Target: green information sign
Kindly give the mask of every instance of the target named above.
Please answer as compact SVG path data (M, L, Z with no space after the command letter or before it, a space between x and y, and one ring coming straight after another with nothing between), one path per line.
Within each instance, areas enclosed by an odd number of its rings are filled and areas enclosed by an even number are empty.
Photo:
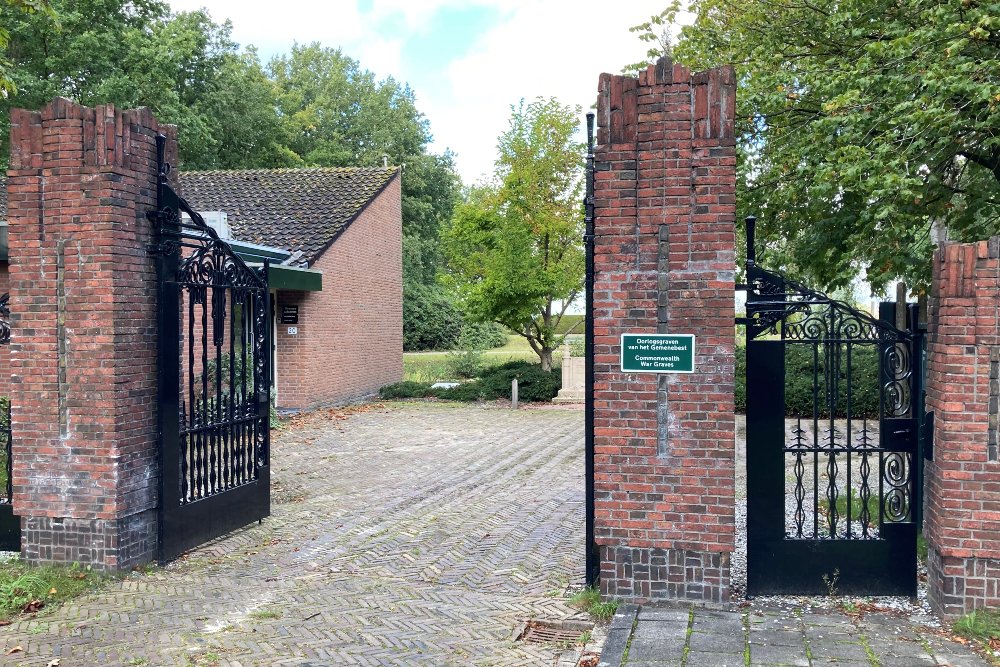
M687 334L621 334L621 368L623 372L646 373L693 373L694 369L695 336Z

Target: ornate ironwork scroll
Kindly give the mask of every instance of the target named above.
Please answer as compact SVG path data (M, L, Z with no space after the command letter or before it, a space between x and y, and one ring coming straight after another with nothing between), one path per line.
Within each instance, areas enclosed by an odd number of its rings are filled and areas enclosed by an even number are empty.
M752 246L747 246L746 318L739 321L747 326L747 462L748 506L752 515L748 517L748 590L753 593L822 592L821 575L839 569L842 591L910 593L915 587L915 540L918 517L918 424L922 416L922 389L918 364L922 342L914 308L908 308L909 329L893 327L895 311L906 304L883 304L878 318L758 265ZM865 587L865 572L879 579L881 591ZM899 553L914 553L914 563L898 563ZM748 242L752 244L752 220L748 220ZM803 401L802 383L812 388ZM799 386L795 392L785 392L792 382Z
M160 377L162 489L162 558L167 559L195 545L269 514L270 302L266 261L262 267L249 267L215 231L169 186L169 166L162 162L162 151L157 206L149 215L157 230L156 242L149 249L157 257L160 283Z

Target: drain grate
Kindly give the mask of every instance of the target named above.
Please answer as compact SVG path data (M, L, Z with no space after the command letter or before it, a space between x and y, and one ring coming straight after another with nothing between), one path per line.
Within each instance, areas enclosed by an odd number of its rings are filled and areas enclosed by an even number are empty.
M524 642L535 643L548 643L569 644L576 643L585 632L593 629L593 625L589 623L576 621L546 621L534 619L526 622L522 627L517 639Z

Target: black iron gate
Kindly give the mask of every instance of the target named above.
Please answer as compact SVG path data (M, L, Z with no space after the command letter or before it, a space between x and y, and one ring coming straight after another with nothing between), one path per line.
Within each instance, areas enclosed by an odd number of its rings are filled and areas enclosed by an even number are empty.
M756 266L753 244L753 218L748 221L746 332L748 594L834 593L916 595L916 538L920 517L920 428L923 419L922 338L916 305L883 303L878 318ZM894 327L896 306L906 308L906 328Z
M168 184L169 166L163 161L163 137L158 138L160 171L156 210L150 216L157 228L157 242L153 249L158 259L159 300L158 353L161 487L160 558L166 561L197 545L269 515L270 312L266 262L259 269L249 267Z
M0 551L20 551L20 518L13 514L12 446L11 406L9 396L0 398ZM0 298L0 345L9 345L11 333L10 324L9 293L4 293ZM9 368L3 371L9 373Z

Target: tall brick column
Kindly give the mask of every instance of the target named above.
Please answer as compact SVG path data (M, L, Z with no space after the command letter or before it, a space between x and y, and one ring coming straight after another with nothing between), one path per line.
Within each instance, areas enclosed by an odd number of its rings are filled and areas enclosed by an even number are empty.
M109 105L89 109L59 98L39 112L11 111L11 160L8 175L10 247L10 285L13 331L10 354L13 443L14 512L22 519L22 552L29 562L74 561L105 569L121 569L152 559L157 547L156 364L156 290L154 262L147 251L151 228L144 215L155 205L156 162L155 135L162 131L173 137L172 128L161 127L147 109L120 111Z
M935 253L931 308L928 324L927 410L935 412L933 460L926 463L924 531L928 544L928 598L936 612L950 618L978 608L1000 606L1000 392L1000 236L987 241L946 245Z
M694 74L665 58L635 78L601 74L599 88L595 188L594 386L595 498L595 534L601 550L601 588L604 595L638 601L673 599L720 601L728 599L735 526L734 313L735 231L735 75L731 67ZM695 373L688 375L623 373L619 367L620 334L656 332L696 335Z

